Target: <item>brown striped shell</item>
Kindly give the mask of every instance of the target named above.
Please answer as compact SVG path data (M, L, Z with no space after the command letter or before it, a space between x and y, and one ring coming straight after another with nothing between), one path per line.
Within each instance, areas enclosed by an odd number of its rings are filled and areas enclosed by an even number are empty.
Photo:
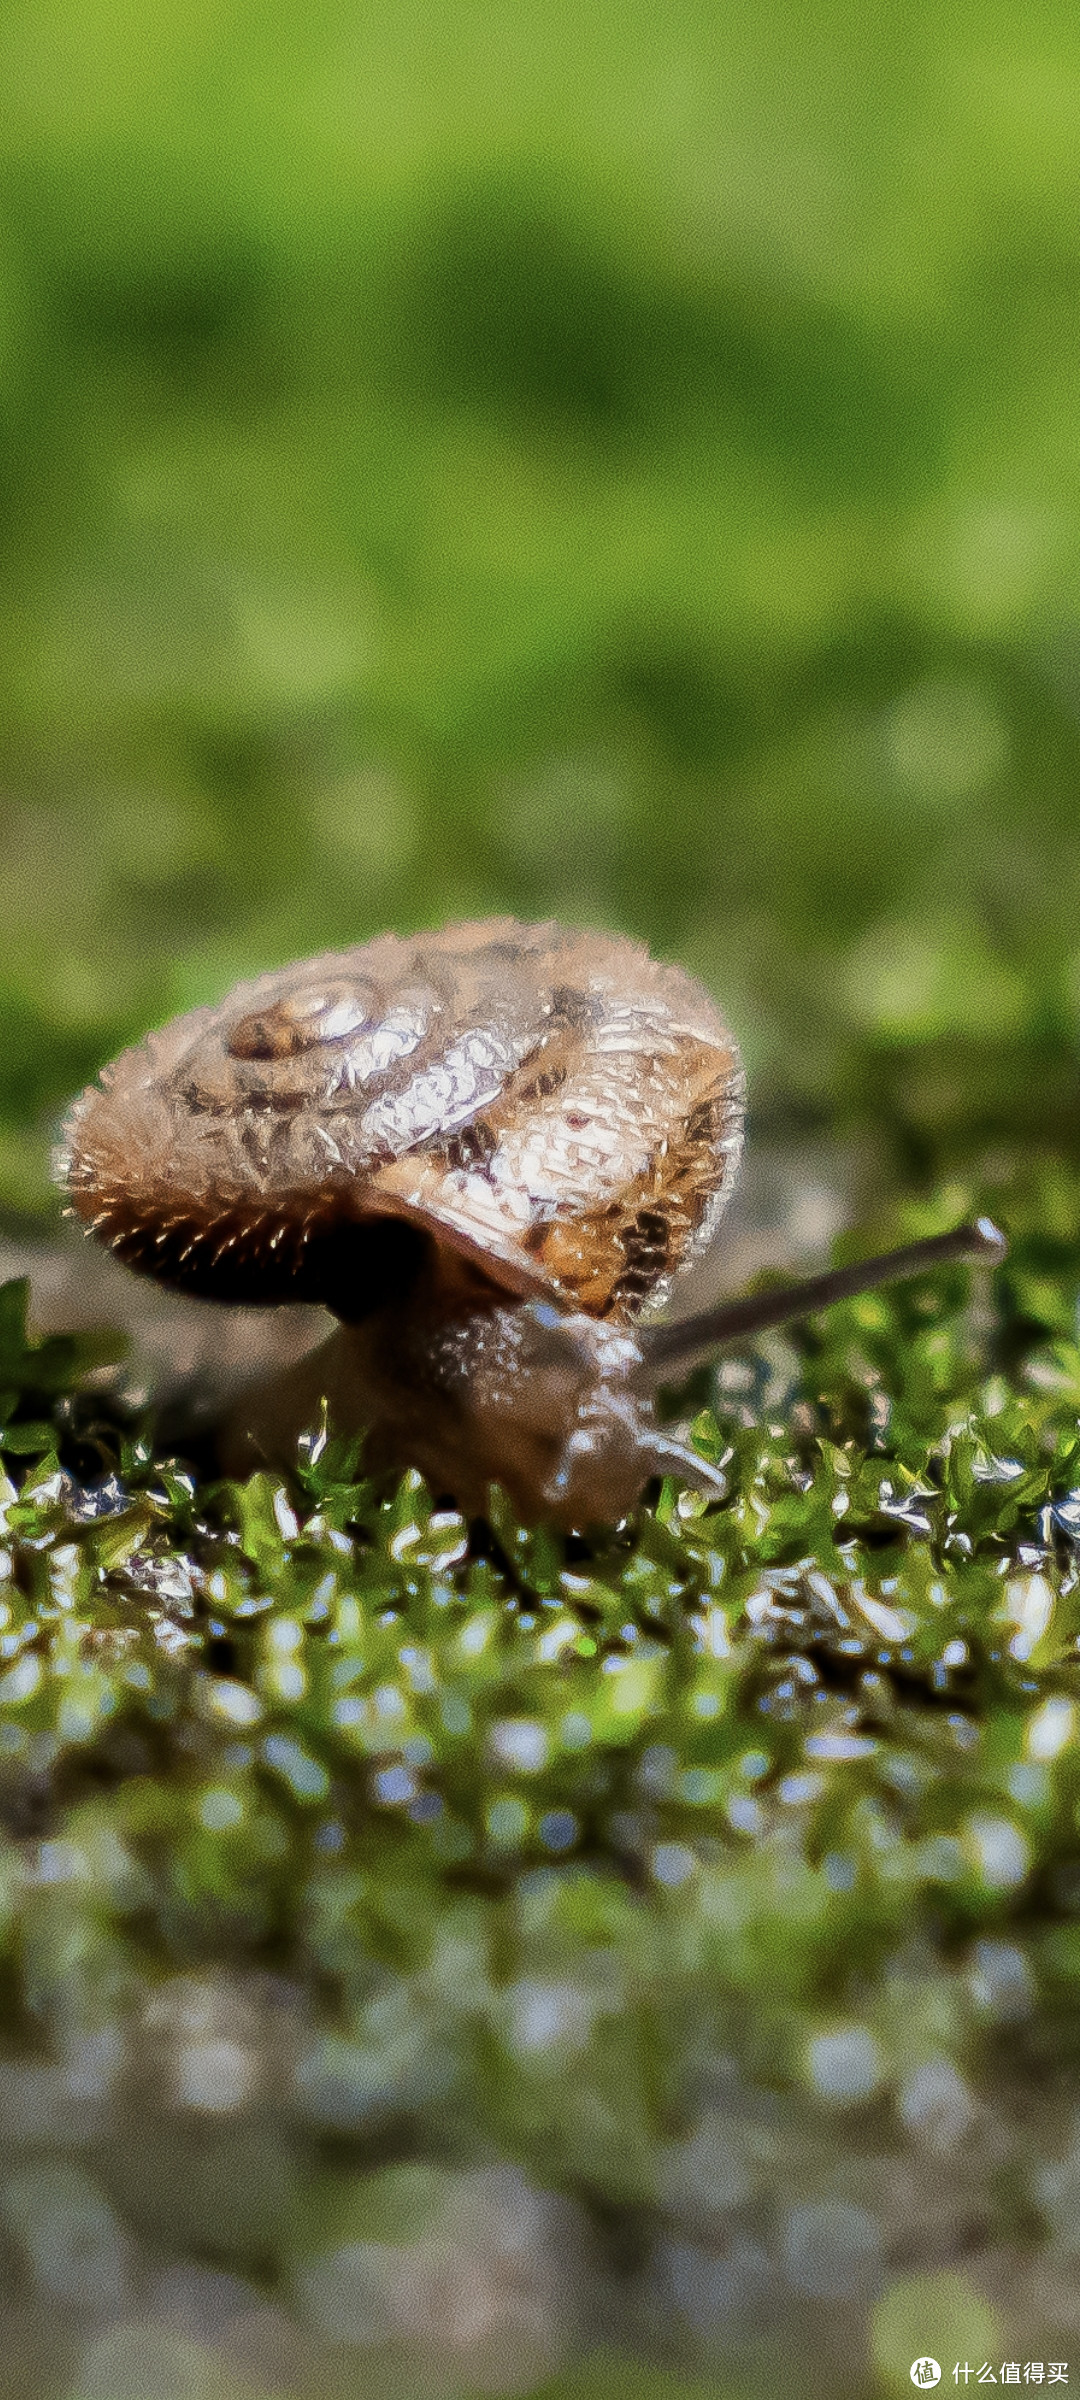
M72 1109L60 1169L76 1214L125 1261L167 1283L228 1301L319 1299L344 1318L362 1317L408 1275L417 1237L466 1280L619 1321L664 1298L673 1275L708 1243L737 1166L744 1091L736 1046L717 1009L698 983L624 938L500 919L375 941L270 972L155 1032L118 1058Z

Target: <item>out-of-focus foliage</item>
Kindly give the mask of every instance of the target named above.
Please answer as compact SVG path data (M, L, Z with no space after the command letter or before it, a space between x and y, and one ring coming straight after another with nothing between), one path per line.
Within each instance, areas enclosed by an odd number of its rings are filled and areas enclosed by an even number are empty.
M0 24L0 807L0 1191L12 1207L44 1206L46 1138L61 1100L122 1039L269 961L399 924L507 906L625 925L700 968L733 1009L762 1110L888 1126L916 1166L1003 1135L1074 1142L1080 990L1077 299L1080 32L1049 0L1018 9L715 6L453 0L362 9L15 0Z

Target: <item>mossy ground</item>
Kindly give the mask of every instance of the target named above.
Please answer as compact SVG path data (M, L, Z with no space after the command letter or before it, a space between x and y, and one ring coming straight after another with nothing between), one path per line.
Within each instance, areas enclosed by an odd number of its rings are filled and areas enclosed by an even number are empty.
M4 1455L0 1742L7 2040L46 2049L141 2020L188 1978L278 1979L317 2031L329 2122L376 2147L328 2179L338 2214L400 2147L454 2148L453 2126L595 2213L655 2211L722 2058L747 2090L799 2110L898 2110L910 2133L920 2091L948 2151L956 2093L1067 2089L1077 2053L1080 1964L1080 1192L1054 1171L979 1197L1009 1224L1011 1256L995 1273L957 1269L844 1304L785 1337L731 1356L694 1392L694 1437L729 1480L722 1506L666 1485L630 1524L583 1540L520 1530L496 1492L485 1525L469 1525L410 1474L392 1489L357 1478L356 1456L315 1428L291 1477L215 1484L156 1448L151 1424L121 1421L76 1342L26 1345L20 1286L3 1292ZM988 2211L1002 2241L1020 2215L1037 2250L1048 2207L1045 2160ZM296 2207L276 2225L262 2271L279 2276L319 2239ZM884 1229L908 1236L953 1220L974 1198L957 1188ZM886 2238L880 2323L896 2282Z

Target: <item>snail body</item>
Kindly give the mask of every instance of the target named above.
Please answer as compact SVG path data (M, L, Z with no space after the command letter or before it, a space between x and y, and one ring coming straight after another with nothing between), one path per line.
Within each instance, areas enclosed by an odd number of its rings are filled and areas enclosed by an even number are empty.
M416 1307L377 1312L360 1324L343 1326L288 1374L245 1395L224 1426L220 1452L226 1470L242 1475L260 1464L293 1460L300 1435L318 1422L323 1405L334 1428L367 1426L365 1460L370 1469L416 1465L435 1493L451 1495L470 1513L483 1513L491 1483L502 1483L523 1522L542 1520L569 1528L616 1521L629 1513L649 1476L669 1470L719 1497L726 1488L701 1458L663 1435L656 1422L643 1353L630 1330L543 1303L478 1305L453 1317Z
M71 1109L58 1168L75 1215L125 1263L176 1288L228 1302L319 1301L340 1320L334 1334L297 1366L245 1394L220 1433L221 1464L231 1473L290 1459L325 1401L335 1428L366 1430L369 1463L418 1466L435 1491L482 1510L491 1481L504 1485L523 1518L574 1527L624 1516L654 1473L669 1470L717 1495L723 1488L709 1466L659 1430L651 1396L662 1369L726 1337L731 1310L673 1329L645 1321L711 1240L737 1170L745 1093L736 1043L701 985L624 938L500 919L375 941L271 972L153 1032L106 1068ZM990 1255L989 1235L967 1228L928 1245L934 1255ZM846 1270L813 1283L814 1305L853 1284ZM735 1303L738 1332L764 1321L759 1303ZM862 1281L914 1268L874 1260Z

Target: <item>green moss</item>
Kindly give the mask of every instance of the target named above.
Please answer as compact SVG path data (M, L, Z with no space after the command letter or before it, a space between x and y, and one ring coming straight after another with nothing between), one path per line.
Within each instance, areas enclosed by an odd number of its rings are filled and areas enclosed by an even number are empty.
M725 1360L693 1431L730 1484L720 1507L668 1484L634 1522L585 1542L520 1530L498 1492L482 1528L434 1506L416 1474L390 1489L356 1479L355 1456L313 1433L292 1478L201 1485L182 1461L157 1456L149 1428L118 1428L61 1388L80 1360L75 1347L20 1348L20 1289L3 1294L8 1382L0 1691L0 1793L8 1820L8 1971L31 2014L51 2004L41 1948L59 1937L72 1977L155 1976L180 1960L281 1961L346 2015L375 1957L425 1976L448 1943L479 1947L495 1980L511 1982L535 1950L569 1974L600 1951L629 2010L621 2038L633 2047L650 2005L666 2022L660 2085L678 2089L682 2012L705 1987L713 2014L735 2008L754 2054L787 2078L814 2010L849 2005L916 1930L942 1960L979 1929L1055 1919L1079 1869L1080 1359L1072 1324L1080 1199L1012 1196L1013 1253L987 1293L964 1269L845 1304L786 1342ZM610 2171L619 2185L647 2170L626 2111L655 2105L623 2059ZM57 1872L28 1888L14 1870L29 1795ZM511 2077L488 2079L486 2103L528 2142L529 2100ZM1049 1993L1080 1973L1061 1928L1033 1952ZM925 1210L907 1213L901 1231L926 1230Z

